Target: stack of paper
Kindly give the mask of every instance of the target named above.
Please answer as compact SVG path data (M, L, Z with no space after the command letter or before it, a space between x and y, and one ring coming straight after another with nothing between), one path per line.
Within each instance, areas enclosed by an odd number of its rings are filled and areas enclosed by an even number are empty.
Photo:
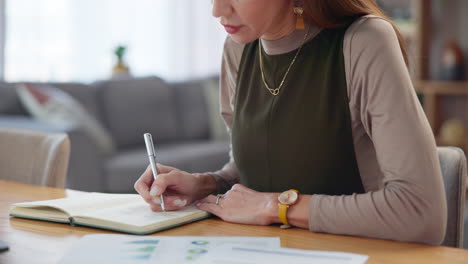
M195 263L200 264L218 264L222 263L229 264L252 264L257 263L280 264L290 263L299 264L360 264L365 263L368 258L368 256L347 253L320 251L303 250L283 248L274 248L254 247L234 245L222 245L224 246L217 247L216 250L201 261Z
M331 264L362 264L367 260L367 256L344 253L300 250L280 248L280 238L274 237L180 237L146 236L118 235L97 234L84 236L74 246L61 260L60 264L96 263L105 264L148 263L166 263L175 264L182 263L207 264L214 263L239 264L262 263L291 263L300 264L304 263Z

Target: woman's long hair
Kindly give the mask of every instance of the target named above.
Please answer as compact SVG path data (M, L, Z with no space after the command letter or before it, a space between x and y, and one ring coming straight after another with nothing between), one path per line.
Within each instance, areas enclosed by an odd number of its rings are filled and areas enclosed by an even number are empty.
M322 28L332 28L341 26L350 21L350 19L363 15L373 15L381 17L385 19L391 23L397 35L402 53L403 56L407 65L409 65L408 58L405 46L405 42L401 34L395 25L384 13L379 7L374 0L303 0L304 4L304 18Z

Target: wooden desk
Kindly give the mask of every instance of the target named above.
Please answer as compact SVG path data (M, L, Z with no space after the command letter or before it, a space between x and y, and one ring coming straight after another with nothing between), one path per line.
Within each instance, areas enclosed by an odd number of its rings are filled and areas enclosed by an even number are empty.
M412 263L442 263L447 264L468 263L468 250L437 246L362 238L314 233L296 228L290 229L281 229L276 226L259 227L227 223L213 218L157 233L154 235L175 236L253 236L280 237L283 247L317 250L339 251L369 255L368 264L379 263ZM61 189L28 185L0 180L0 239L5 241L10 245L10 250L0 254L0 264L47 263L56 263L74 243L83 235L95 233L114 233L108 231L48 222L13 218L8 217L10 205L14 203L39 200L53 199L80 195L80 192Z

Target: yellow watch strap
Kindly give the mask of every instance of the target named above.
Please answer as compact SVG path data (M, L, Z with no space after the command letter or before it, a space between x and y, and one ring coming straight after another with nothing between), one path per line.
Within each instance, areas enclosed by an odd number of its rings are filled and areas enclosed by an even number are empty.
M281 222L285 225L289 225L287 218L287 213L289 206L289 205L278 203L278 208L279 208L278 212L278 216Z

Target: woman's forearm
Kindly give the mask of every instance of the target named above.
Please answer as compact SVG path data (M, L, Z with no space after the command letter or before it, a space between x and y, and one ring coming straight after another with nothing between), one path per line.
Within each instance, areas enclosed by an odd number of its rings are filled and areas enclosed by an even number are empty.
M216 181L212 175L208 174L207 174L198 173L193 175L198 179L197 189L196 193L197 200L205 197L211 194L215 194L217 191L217 186Z

